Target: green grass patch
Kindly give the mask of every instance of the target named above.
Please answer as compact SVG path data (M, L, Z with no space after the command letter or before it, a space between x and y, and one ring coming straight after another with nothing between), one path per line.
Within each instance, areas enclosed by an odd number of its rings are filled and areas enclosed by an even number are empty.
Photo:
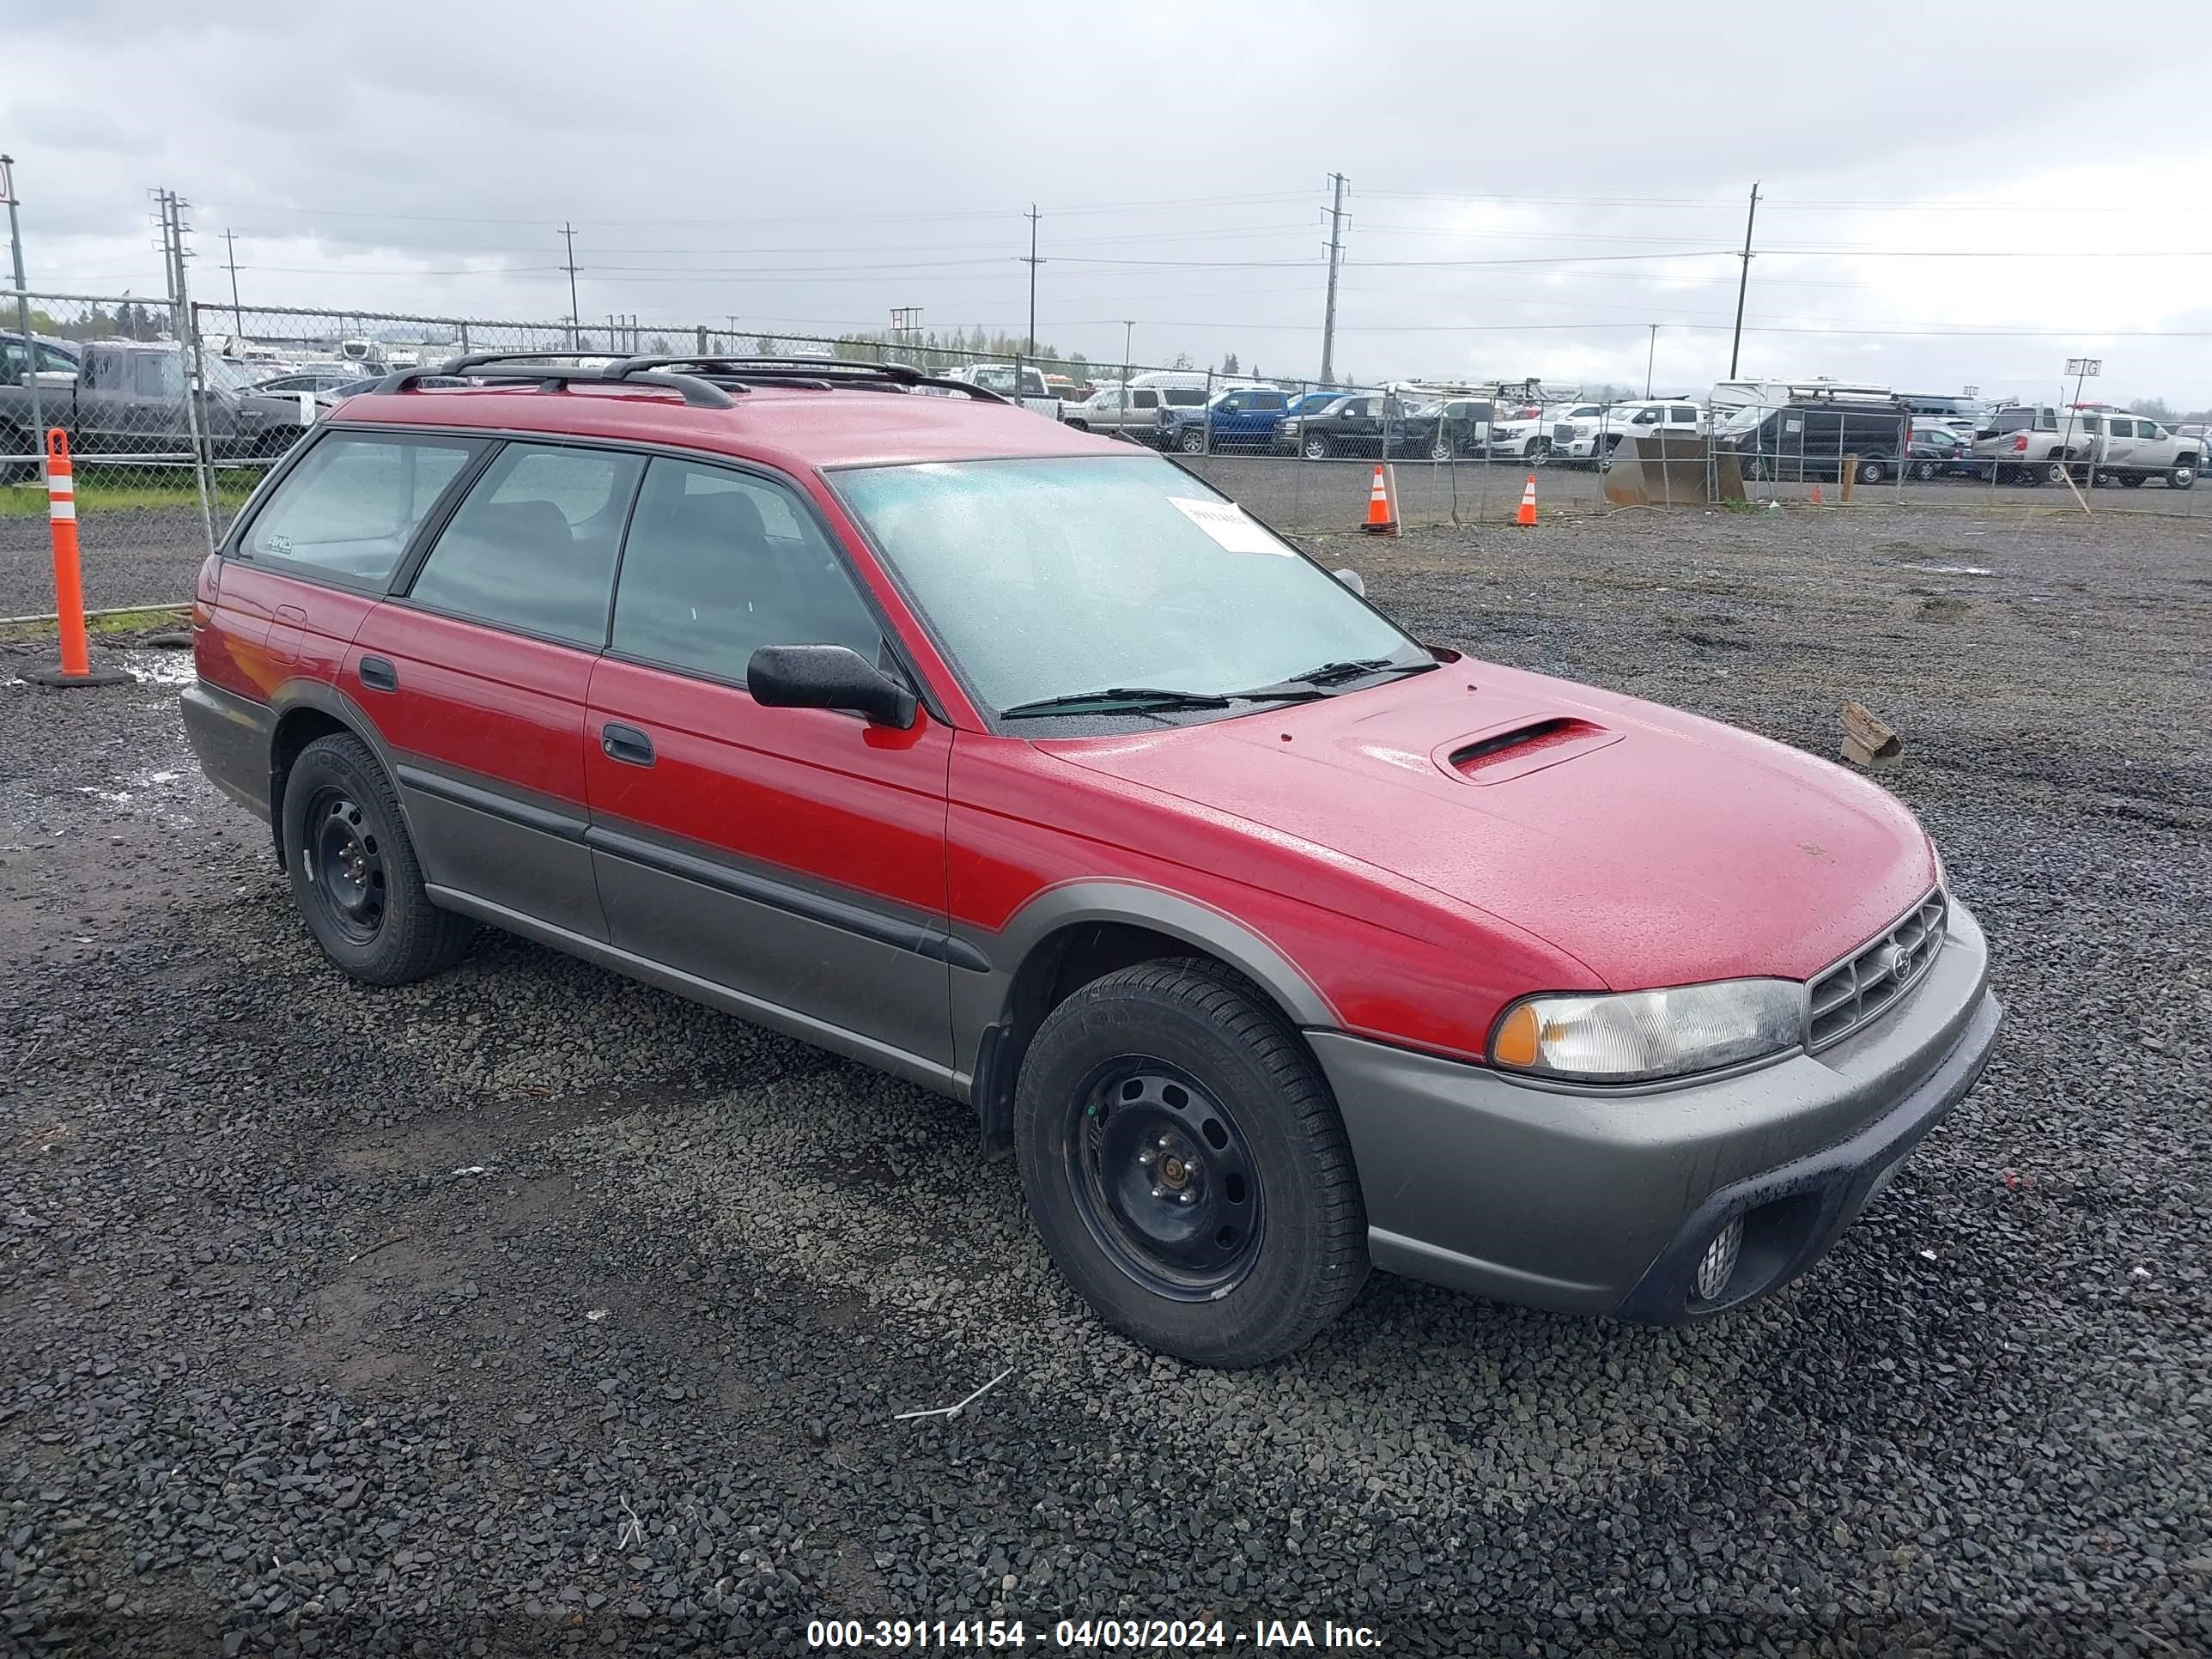
M94 637L179 629L187 624L190 606L180 605L173 609L141 609L87 617L88 633ZM0 624L0 645L56 638L58 630L56 622L46 621Z
M175 482L152 482L117 476L118 468L87 469L77 471L76 496L80 520L104 512L187 508L198 512L198 489L188 475ZM0 488L0 517L46 517L48 499L42 482L34 481ZM226 514L241 505L261 478L261 470L226 470L218 475L216 501Z

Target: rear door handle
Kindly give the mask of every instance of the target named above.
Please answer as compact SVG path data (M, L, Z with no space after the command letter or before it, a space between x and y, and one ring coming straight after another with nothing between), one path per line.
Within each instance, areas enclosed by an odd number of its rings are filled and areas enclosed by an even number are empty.
M398 683L396 669L390 660L376 656L364 656L359 664L358 673L362 684L367 689L386 691L396 691Z
M632 765L649 767L654 763L654 749L649 735L635 727L619 723L608 723L602 727L602 750L610 759Z

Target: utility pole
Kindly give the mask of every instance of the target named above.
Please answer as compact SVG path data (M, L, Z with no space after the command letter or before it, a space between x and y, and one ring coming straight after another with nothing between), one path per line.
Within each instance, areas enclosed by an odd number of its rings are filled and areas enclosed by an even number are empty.
M1755 181L1750 194L1744 249L1741 257L1742 262L1729 374L1731 380L1737 376L1741 330L1747 283L1749 261L1752 257L1752 240L1759 196L1759 184Z
M1036 352L1036 305L1037 267L1043 262L1037 255L1038 222L1041 216L1035 203L1025 216L1030 222L1031 229L1029 254L1024 261L1030 268L1028 330L1026 338L1026 355L1033 359Z
M570 331L570 349L573 354L578 348L578 330L580 319L576 283L577 268L574 258L574 229L572 224L564 222L562 231L567 248L566 269L571 293Z
M237 264L235 260L234 232L228 228L223 232L227 252L227 264L233 290L234 332L242 338L244 334L237 280Z
M1647 325L1650 331L1650 341L1647 356L1647 378L1645 396L1647 400L1651 398L1653 386L1653 365L1656 359L1656 340L1659 325L1656 324Z
M27 437L37 457L38 477L43 485L46 476L46 433L38 376L39 363L35 341L31 328L16 196L12 181L12 157L0 154L0 196L8 206L18 325L25 352L25 384L27 388L33 428Z
M1131 367L1134 319L1124 319L1125 333L1125 347L1122 383L1126 399L1127 384L1131 377ZM1126 402L1123 411L1126 420Z
M1328 210L1331 222L1323 340L1319 377L1324 388L1333 381L1333 349L1338 274L1340 256L1342 204L1346 179L1340 172L1330 175L1334 185L1333 206Z

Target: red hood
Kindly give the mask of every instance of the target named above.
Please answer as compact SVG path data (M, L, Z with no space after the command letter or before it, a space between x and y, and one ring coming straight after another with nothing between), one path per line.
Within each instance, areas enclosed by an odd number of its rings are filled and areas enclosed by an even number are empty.
M1121 738L1042 744L1066 762L1229 813L1407 878L1526 930L1580 960L1616 990L1764 974L1803 979L1858 946L1903 913L1936 880L1932 849L1915 818L1888 793L1836 765L1732 727L1595 688L1464 659L1358 693L1219 722ZM1542 723L1540 735L1453 764L1469 747Z

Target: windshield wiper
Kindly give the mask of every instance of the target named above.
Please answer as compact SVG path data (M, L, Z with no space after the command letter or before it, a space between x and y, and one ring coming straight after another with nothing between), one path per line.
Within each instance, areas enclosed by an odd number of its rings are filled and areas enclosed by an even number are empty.
M1146 687L1115 687L1087 692L1066 694L1022 703L1000 711L1000 719L1017 719L1066 714L1113 713L1148 713L1188 709L1217 709L1230 707L1231 698L1222 695Z
M1297 695L1303 690L1319 696L1321 689L1372 675L1400 675L1425 672L1440 665L1432 660L1416 663L1399 663L1387 658L1330 661L1272 684L1232 694L1241 697L1277 697Z

